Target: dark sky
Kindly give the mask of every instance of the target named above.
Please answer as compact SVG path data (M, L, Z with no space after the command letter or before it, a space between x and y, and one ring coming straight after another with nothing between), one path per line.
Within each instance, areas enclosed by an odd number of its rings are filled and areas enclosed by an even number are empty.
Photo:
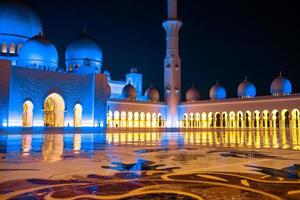
M179 0L179 17L184 22L180 34L180 51L182 62L182 80L183 94L194 82L205 100L208 96L209 89L217 80L226 87L228 97L235 97L238 84L243 80L245 75L255 84L259 95L268 95L271 81L282 71L283 75L290 79L293 85L293 91L298 93L300 81L298 70L300 63L300 28L299 6L292 0L271 1L257 0L208 0ZM68 44L72 39L80 34L84 26L102 48L104 56L103 67L110 71L114 80L123 79L131 66L137 67L144 76L144 90L152 83L160 90L162 97L163 81L163 61L165 54L165 33L161 25L162 21L166 18L166 0L54 0L26 0L35 9L42 21L45 35L55 44L60 54L60 65L64 65L64 52Z

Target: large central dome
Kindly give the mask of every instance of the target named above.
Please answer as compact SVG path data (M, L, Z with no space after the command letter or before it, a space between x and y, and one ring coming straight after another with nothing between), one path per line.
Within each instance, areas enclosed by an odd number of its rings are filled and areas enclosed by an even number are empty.
M42 31L42 26L41 22L39 18L33 10L21 1L11 0L5 0L0 2L0 43L9 42L13 42L18 43L30 38L36 35Z
M25 42L19 53L18 65L23 67L27 67L36 69L40 69L52 71L56 71L58 64L58 54L56 49L54 45L46 38L42 35L37 35L30 39Z

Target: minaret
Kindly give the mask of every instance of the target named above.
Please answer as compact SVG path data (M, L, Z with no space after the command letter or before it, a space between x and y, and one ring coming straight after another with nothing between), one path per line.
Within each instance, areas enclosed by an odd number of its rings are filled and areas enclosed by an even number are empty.
M177 19L177 0L168 0L168 19L163 22L163 26L166 32L166 56L164 60L164 97L168 107L167 127L178 127L178 118L177 107L180 100L181 94L181 61L179 55L179 30L183 23Z

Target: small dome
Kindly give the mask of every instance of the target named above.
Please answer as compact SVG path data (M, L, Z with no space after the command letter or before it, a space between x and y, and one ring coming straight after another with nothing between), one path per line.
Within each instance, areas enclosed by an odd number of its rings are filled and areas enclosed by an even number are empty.
M93 68L96 72L100 73L101 72L102 60L103 56L101 48L98 45L90 36L85 33L83 33L69 44L65 52L66 64L68 71L75 71L81 67L79 66L87 66L86 70L91 69L91 67L95 67Z
M122 96L124 99L135 100L137 95L136 89L130 84L127 84L127 85L123 87L122 92Z
M40 34L40 35L35 36L25 42L20 50L19 54L18 65L20 66L38 69L43 69L51 71L56 71L58 64L58 55L57 51L55 47L50 41Z
M187 90L186 95L186 101L188 102L192 102L199 101L200 99L200 93L194 86L193 84L192 87Z
M256 89L255 85L251 82L247 80L247 77L244 81L239 84L237 94L238 92L238 97L245 98L254 98L256 95Z
M290 95L292 92L292 85L290 81L286 78L280 74L279 76L275 78L271 84L271 89L270 89L271 94L275 96L278 95Z
M218 84L216 84L213 86L211 88L209 93L210 99L214 100L218 100L225 99L226 97L226 91L224 87L217 83Z
M145 92L145 94L144 94L147 100L151 102L158 102L159 100L159 96L160 98L158 90L151 85Z
M26 40L38 34L42 29L42 25L40 20L36 13L22 1L10 0L0 1L0 43L4 42L6 40L10 40L10 42L18 43Z

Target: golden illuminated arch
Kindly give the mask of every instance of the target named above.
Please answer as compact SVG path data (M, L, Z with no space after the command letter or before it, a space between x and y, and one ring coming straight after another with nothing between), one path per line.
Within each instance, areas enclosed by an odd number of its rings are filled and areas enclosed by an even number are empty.
M148 111L146 114L146 127L151 127L151 115Z
M25 101L23 105L22 123L22 126L25 127L31 127L33 123L33 103L30 101Z
M113 115L113 126L115 127L119 127L120 126L119 122L120 124L120 115L119 111L115 111Z
M157 117L158 115L158 127L163 127L163 123L162 114L160 113L158 113Z
M292 118L292 128L299 128L300 126L300 118L299 120L300 116L300 111L297 109L293 109L291 113L292 115L291 114Z
M139 126L141 127L145 127L145 114L146 113L142 112L140 114L140 122Z
M281 123L281 127L286 128L290 127L290 114L288 110L287 109L283 109L281 112L281 121L280 119Z
M252 119L251 121L252 117L251 115L252 115L250 111L246 111L245 114L245 127L247 127L248 128L253 126L252 123Z
M156 127L157 125L157 117L156 113L152 113L152 127Z
M113 127L113 115L112 111L108 111L107 116L107 126L109 127Z
M52 93L45 99L44 106L44 125L48 127L60 127L64 126L64 117L65 107L65 103L63 99L60 95L56 93Z
M214 123L214 127L221 127L222 123L221 122L221 114L218 112L216 112L214 116L214 120L215 118Z
M74 107L74 127L81 127L82 125L82 113L83 109L81 105L80 104L76 104Z
M187 113L184 113L183 118L183 127L188 127L189 123L187 122L189 122L189 118Z

